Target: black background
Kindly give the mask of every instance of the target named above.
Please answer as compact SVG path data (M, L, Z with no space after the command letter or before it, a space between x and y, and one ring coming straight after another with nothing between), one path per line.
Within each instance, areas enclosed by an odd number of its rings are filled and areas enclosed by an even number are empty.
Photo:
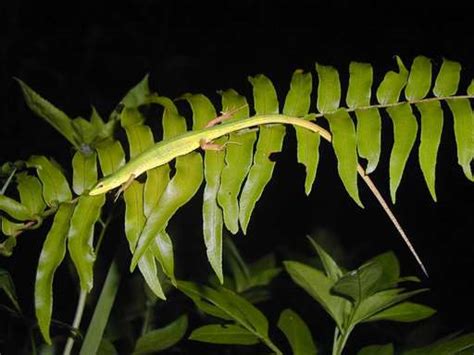
M419 53L432 58L434 68L438 70L443 57L458 61L463 65L461 91L465 89L473 75L474 28L471 10L453 1L438 6L431 3L357 3L349 1L291 2L266 1L201 2L168 2L144 0L105 3L64 2L60 4L20 1L3 3L2 18L0 98L0 162L26 158L34 153L51 156L68 168L72 152L67 142L42 120L34 116L25 105L20 90L12 78L17 76L72 117L89 117L91 104L106 118L124 93L150 72L152 89L163 95L173 98L187 92L207 94L215 103L219 102L216 90L232 87L251 98L247 76L263 73L272 78L282 103L293 71L298 68L314 72L314 62L335 66L340 72L343 85L347 85L347 68L351 60L373 63L377 84L388 70L397 69L393 55L400 55L407 66ZM361 185L361 195L366 207L363 211L350 200L336 174L336 165L332 150L322 143L321 162L313 192L306 198L303 189L303 168L296 163L293 133L288 133L284 153L279 156L273 179L257 206L247 235L236 240L245 257L251 261L278 246L310 254L305 235L322 229L331 233L344 250L346 267L353 267L364 260L386 250L394 250L400 259L403 274L422 276L413 259L368 191ZM474 250L472 241L473 221L473 188L457 164L451 117L447 114L439 155L437 173L438 204L432 201L419 170L416 151L412 152L399 190L395 212L408 232L427 266L431 277L422 283L433 291L417 299L439 310L432 332L438 335L458 330L472 331L473 306L471 289ZM23 306L33 315L32 298L34 270L46 229L42 229L21 236L13 257L0 260L13 274ZM183 276L193 276L191 269L205 264L200 228L200 196L176 216L172 229L185 235L177 245L177 254L190 261L181 267ZM387 166L391 144L391 123L385 116L382 159L379 167L373 176L385 196L389 196ZM67 288L57 284L57 305L67 323L72 318L70 306L75 300L72 283L66 280ZM297 291L280 289L278 307L292 306L304 315L305 310L291 304L291 297L307 297ZM318 340L320 324L315 326L313 334Z

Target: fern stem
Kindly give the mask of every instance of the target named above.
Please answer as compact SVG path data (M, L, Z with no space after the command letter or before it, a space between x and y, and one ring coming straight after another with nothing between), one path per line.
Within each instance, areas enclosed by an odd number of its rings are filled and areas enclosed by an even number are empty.
M81 291L80 294L72 326L73 329L79 329L80 323L81 322L87 296L87 292L85 291ZM68 355L70 354L74 344L74 336L70 336L68 339L64 349L63 355Z

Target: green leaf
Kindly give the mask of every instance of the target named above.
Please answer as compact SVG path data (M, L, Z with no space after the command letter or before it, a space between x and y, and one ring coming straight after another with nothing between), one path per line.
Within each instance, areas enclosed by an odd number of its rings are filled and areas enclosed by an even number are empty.
M74 147L79 148L79 140L75 131L71 123L71 119L63 112L42 97L26 84L18 78L14 78L19 84L23 93L26 102L29 108L37 115L42 118L51 125L69 141Z
M4 291L6 295L15 308L15 309L20 315L21 311L21 308L18 302L18 299L16 293L15 287L12 279L8 271L4 269L0 268L0 289Z
M394 349L393 344L386 344L384 345L373 345L367 346L358 351L357 355L393 355L394 353Z
M396 203L396 192L400 183L405 167L407 161L416 139L418 127L418 124L414 115L413 116L411 105L407 104L403 104L401 105L387 108L387 111L392 121L393 125L394 142L391 153L389 170L390 180L390 191L392 202Z
M17 184L18 182L17 188L20 196L20 200L23 205L27 207L31 214L41 214L44 210L46 206L42 196L42 187L41 183L37 177L29 175L24 172L16 174Z
M356 270L348 272L337 281L332 288L332 291L337 294L347 298L357 304L373 294L377 288L377 284L383 273L382 266L376 262L371 262L360 267Z
M66 241L71 219L75 206L71 204L62 203L56 213L50 230L47 235L40 254L36 275L34 299L36 316L41 333L48 344L52 344L49 331L51 321L53 298L53 281L56 270L63 260L66 252Z
M474 79L472 79L470 84L467 89L467 95L469 95L474 96Z
M353 315L352 322L354 325L360 322L366 321L369 318L389 307L401 302L417 294L427 291L427 289L420 289L412 291L402 293L403 289L392 289L388 290L382 291L376 293L369 297L362 300Z
M461 66L459 63L445 59L444 59L434 85L433 92L436 97L446 97L454 95L457 91L460 79Z
M274 170L275 162L271 160L271 154L280 152L282 148L285 129L282 125L268 125L261 126L258 140L255 151L253 164L250 170L240 196L240 208L239 219L243 232L246 233L252 212L264 189L270 180ZM270 80L266 77L262 75L257 76L249 79L253 87L255 109L257 115L270 114L278 113L278 104L276 92Z
M224 325L212 324L200 327L194 330L189 337L190 340L198 341L217 344L253 345L259 343L259 338L247 330L237 325L228 324Z
M32 219L32 215L28 207L11 198L4 195L0 195L0 210L6 213L15 219L20 221L24 221Z
M284 265L294 282L304 289L307 292L318 302L335 321L339 329L343 329L344 314L344 310L347 306L349 302L343 298L331 294L331 287L333 286L333 282L320 271L309 266L293 261L285 261Z
M101 209L105 201L105 195L99 195L95 196L82 196L80 197L70 222L70 227L68 237L68 247L69 253L74 264L79 277L81 290L89 293L93 286L93 267L96 255L95 255L93 243L94 241L94 226L100 216Z
M100 343L97 351L97 355L117 355L118 353L113 344L111 341L105 338L103 338Z
M176 281L174 273L174 262L173 247L172 242L170 237L165 231L161 231L163 232L158 233L151 246L151 248L155 257L159 262L166 276L171 279L172 284L176 286Z
M400 266L397 258L395 254L391 251L380 254L368 260L364 265L368 265L373 263L377 263L380 266L382 273L378 279L375 289L378 291L386 289L395 287L400 280Z
M294 355L306 355L317 354L317 349L312 338L310 330L304 321L300 318L298 314L289 309L285 309L280 315L278 322L278 327L285 335L289 342Z
M133 270L144 253L158 233L164 230L171 217L175 214L177 210L191 199L197 191L201 184L203 178L202 165L202 159L199 153L194 152L176 159L176 173L165 189L156 207L150 215L141 234L138 244L132 259L131 270Z
M336 111L339 108L341 95L341 90L339 78L339 75L336 69L330 66L326 66L316 63L316 69L318 76L319 81L317 95L317 101L316 105L319 112L324 114Z
M458 159L458 163L462 168L465 175L470 181L474 181L474 176L471 170L471 162L474 158L474 115L468 99L461 100L449 100L448 103L450 110L452 111L454 123L454 130L456 141Z
M472 350L474 347L474 333L469 333L454 338L450 337L445 338L427 346L422 347L403 352L403 355L422 355L426 354L447 355L457 354L467 350Z
M251 273L249 268L246 263L243 259L231 238L226 238L225 242L226 262L234 279L235 285L235 290L239 293L243 292L252 286L250 284Z
M225 164L225 153L223 150L217 151L206 150L204 160L204 178L206 182L204 190L203 205L202 213L203 219L203 233L207 257L212 268L216 274L221 284L223 283L222 256L222 240L223 218L222 211L217 202L218 193L220 185L220 176ZM186 94L184 97L190 105L193 113L193 130L204 128L210 120L216 117L216 112L213 105L207 97L201 94L197 95ZM223 144L223 138L212 143L216 144Z
M85 191L89 189L96 183L97 179L97 159L95 151L90 154L85 154L79 151L77 151L74 155L72 162L73 172L73 190L77 195L81 195Z
M79 354L82 355L96 354L98 349L102 342L104 333L117 293L120 283L121 275L118 267L118 263L116 259L114 259L109 267L106 278L96 305L81 347Z
M432 197L435 202L437 201L435 187L435 175L437 159L437 155L443 127L443 113L439 102L426 102L415 105L421 114L421 127L419 153L419 162L426 183Z
M359 206L363 208L362 202L360 201L357 183L357 169L358 163L356 149L356 138L354 125L347 111L342 109L333 113L325 115L325 116L329 123L332 136L332 142L338 162L338 169L339 175L348 193Z
M395 305L384 310L366 319L365 322L377 321L382 320L387 320L401 322L413 322L421 320L427 318L431 317L436 312L433 308L420 304L409 302L404 302Z
M311 191L316 175L319 159L319 149L320 135L300 127L295 127L297 142L297 155L298 163L304 164L306 173L305 184L305 192L308 196ZM289 91L286 97L283 111L284 115L301 117L308 114L311 101L312 83L312 78L311 73L305 73L301 70L296 70L293 74Z
M97 147L97 151L99 159L102 175L105 176L110 175L123 165L125 164L125 154L122 146L119 141L115 141L111 139L107 139L99 144Z
M129 127L138 126L142 126L145 120L145 117L144 117L136 106L131 106L133 107L124 107L120 115L120 122L122 127L126 129ZM136 146L136 143L132 145Z
M135 108L139 106L148 102L148 96L150 92L148 80L149 75L147 73L143 79L130 90L127 93L120 102L122 104L127 108Z
M381 119L379 111L375 108L363 110L356 110L355 112L357 120L357 147L360 157L367 159L366 173L369 174L374 171L378 164L380 158L381 146Z
M124 192L124 198L126 207L125 216L125 231L131 252L134 252L139 236L142 231L146 221L144 213L143 192L144 185L134 180ZM157 297L164 299L166 298L163 292L160 281L157 275L157 271L155 259L152 250L148 249L140 260L138 264L140 271L144 278L147 284Z
M417 56L414 60L410 69L410 73L408 79L407 85L405 89L405 95L408 101L412 101L424 99L428 93L431 86L432 68L430 59L423 56Z
M330 280L334 283L343 275L343 271L337 264L331 256L312 238L308 236L308 239L318 254L320 258L327 276L328 276Z
M128 142L129 142L130 156L131 159L153 146L154 142L153 135L151 130L148 126L140 124L133 124L135 125L130 125L125 128L126 133ZM126 111L130 111L133 109L129 109Z
M48 206L53 206L62 202L71 201L72 195L67 181L57 164L43 156L31 156L27 162L27 166L31 168L36 168L38 176L42 183L43 187L43 196L44 200Z
M396 60L399 68L399 74L393 71L389 71L385 76L383 80L377 90L376 96L379 103L383 105L397 103L399 99L401 91L404 87L407 81L408 75L408 71L401 60L400 57L396 56Z
M7 236L9 237L3 241L0 245L0 255L7 257L11 256L15 247L17 243L17 239L16 236L17 230L13 228L13 230L5 230L8 229L12 229L4 224L8 223L6 224L12 223L2 217L0 217L2 224L2 233Z
M137 340L133 354L144 354L158 352L169 348L179 342L186 332L188 325L188 319L186 315L182 315L166 326L158 329L155 329L143 335Z
M352 109L369 106L371 97L371 89L373 81L373 70L371 64L365 63L351 62L349 68L349 84L346 99L346 103L349 108Z
M223 217L226 228L233 234L237 233L239 228L238 224L239 214L238 196L243 182L249 171L252 164L253 152L253 147L257 137L256 130L241 130L241 131L230 133L228 143L225 149L225 165L222 170L221 179L217 199L223 211ZM249 117L249 110L246 98L240 95L235 91L231 89L219 92L222 97L222 106L223 112L229 112L238 108L243 107L232 115L235 119Z

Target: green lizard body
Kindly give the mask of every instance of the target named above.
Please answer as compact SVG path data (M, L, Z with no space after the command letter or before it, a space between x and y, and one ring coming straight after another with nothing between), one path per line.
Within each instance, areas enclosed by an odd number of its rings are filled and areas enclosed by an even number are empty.
M170 139L159 142L147 150L132 159L126 164L110 175L105 177L94 186L88 194L95 195L101 194L120 186L149 170L165 164L178 157L189 153L199 148L203 142L209 142L223 136L235 131L265 124L273 124L277 123L288 124L303 127L317 133L323 135L326 139L330 140L331 136L326 130L312 122L305 119L281 115L263 115L240 119L234 119L225 121L221 124L195 131L191 131Z
M332 137L328 131L313 122L305 119L278 114L271 115L258 115L243 119L229 119L220 124L216 124L202 129L188 132L170 139L161 141L132 159L114 173L103 178L90 190L89 195L98 195L124 185L151 169L163 165L180 156L190 153L203 145L227 134L247 128L268 124L288 124L305 128L320 135L326 140L330 142ZM360 164L357 171L372 192L400 234L423 271L428 276L426 269L412 244L388 206L380 193ZM212 120L218 123L222 121L218 118Z

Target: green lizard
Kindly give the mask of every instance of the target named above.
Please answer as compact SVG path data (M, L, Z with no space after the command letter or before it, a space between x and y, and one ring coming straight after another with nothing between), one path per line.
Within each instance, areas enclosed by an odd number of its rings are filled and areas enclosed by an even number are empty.
M203 129L191 131L167 140L161 141L132 159L112 174L101 179L90 191L88 195L96 195L104 193L120 186L119 193L125 189L131 181L147 171L154 168L165 164L178 157L189 153L201 147L205 149L220 149L210 144L213 140L239 130L267 124L288 124L305 128L321 135L326 141L331 142L331 135L328 131L316 124L306 119L277 114L269 115L258 115L243 119L228 119L231 113L227 112L214 119ZM418 254L380 193L363 168L359 164L358 172L383 208L396 228L423 271L428 276L427 271Z

